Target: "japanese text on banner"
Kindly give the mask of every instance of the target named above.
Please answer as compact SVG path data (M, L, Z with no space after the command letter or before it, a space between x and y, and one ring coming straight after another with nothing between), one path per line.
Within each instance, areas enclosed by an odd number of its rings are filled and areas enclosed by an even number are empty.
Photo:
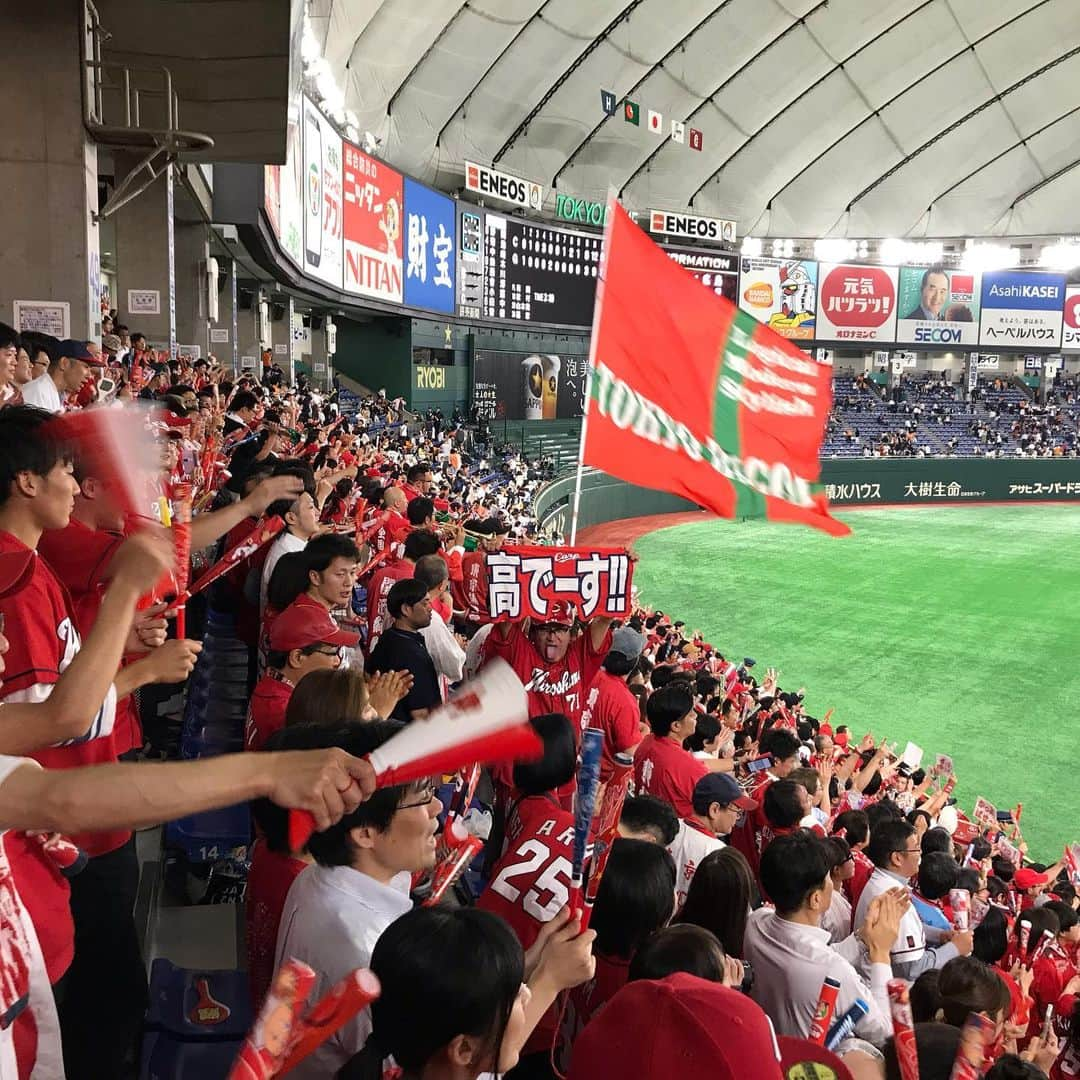
M509 547L487 556L489 579L489 610L493 618L515 620L528 617L541 622L549 618L554 604L561 602L574 606L580 618L607 617L622 618L630 614L632 565L629 555L622 549Z

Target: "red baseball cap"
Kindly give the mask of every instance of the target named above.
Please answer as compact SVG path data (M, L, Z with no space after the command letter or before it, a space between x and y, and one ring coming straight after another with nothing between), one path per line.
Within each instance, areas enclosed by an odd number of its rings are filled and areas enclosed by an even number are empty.
M1014 876L1013 881L1014 886L1019 889L1024 890L1034 887L1048 884L1050 880L1048 874L1037 871L1029 867L1024 867L1017 870Z
M665 1080L676 1075L681 1080L803 1080L811 1076L819 1080L852 1080L851 1073L836 1055L800 1039L776 1039L769 1018L755 1002L738 991L683 973L678 973L661 980L639 980L626 984L582 1031L574 1045L568 1080L593 1080L598 1076L631 1076L638 1080Z
M576 616L574 605L566 601L559 600L551 602L546 618L536 620L535 626L554 625L573 627Z
M286 652L319 643L325 643L338 646L355 647L359 641L359 635L341 629L325 608L318 604L293 602L275 618L270 630L270 648L275 651Z

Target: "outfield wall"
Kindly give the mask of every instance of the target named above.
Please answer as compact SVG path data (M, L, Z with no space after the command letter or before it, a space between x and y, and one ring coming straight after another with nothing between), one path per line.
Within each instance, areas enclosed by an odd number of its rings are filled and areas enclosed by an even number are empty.
M904 505L952 503L1059 501L1080 501L1080 459L1057 459L898 458L892 459L826 459L822 464L822 479L834 505ZM625 518L697 509L693 503L677 496L633 485L591 469L583 475L579 528ZM542 488L534 501L534 509L544 532L568 534L574 483L572 474Z

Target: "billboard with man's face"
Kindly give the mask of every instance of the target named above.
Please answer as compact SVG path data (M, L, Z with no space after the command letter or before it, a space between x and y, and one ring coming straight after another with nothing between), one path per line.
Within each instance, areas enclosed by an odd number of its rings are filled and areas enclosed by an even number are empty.
M926 267L900 267L898 294L898 314L896 342L946 348L952 345L974 345L978 343L980 274L969 271L945 269L939 266Z

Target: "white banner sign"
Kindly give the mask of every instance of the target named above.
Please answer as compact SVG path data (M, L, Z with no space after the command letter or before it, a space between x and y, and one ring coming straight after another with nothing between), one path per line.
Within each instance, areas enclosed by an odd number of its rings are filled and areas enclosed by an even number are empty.
M657 210L649 210L649 232L701 240L733 243L736 238L736 222L729 219L722 219Z
M514 176L470 161L465 161L465 188L469 191L532 211L540 211L543 204L543 187L539 183Z
M31 301L15 300L13 304L15 329L22 333L28 331L47 334L60 339L70 338L70 304L65 301Z
M132 315L160 315L160 290L142 290L128 289L127 294L127 314Z
M226 328L210 328L210 342L214 344L229 343L229 330Z

